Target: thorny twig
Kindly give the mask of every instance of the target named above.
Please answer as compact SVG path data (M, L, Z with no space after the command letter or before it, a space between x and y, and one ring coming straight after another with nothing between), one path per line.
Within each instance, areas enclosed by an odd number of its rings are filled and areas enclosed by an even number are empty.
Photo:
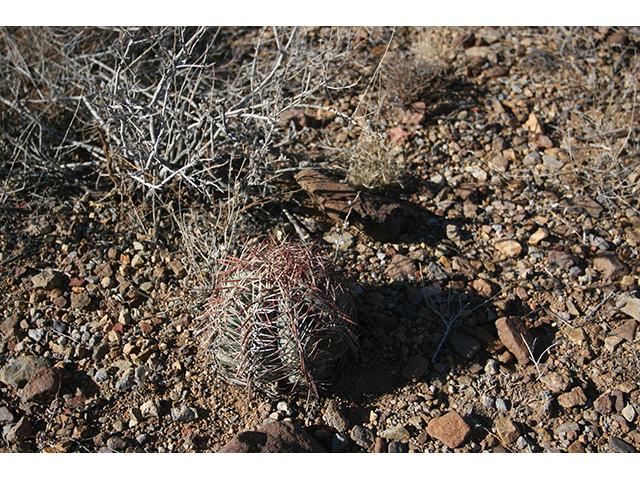
M559 344L559 342L556 342L543 351L537 359L535 357L533 352L537 338L534 339L533 343L530 347L523 335L521 335L523 341L529 353L529 357L534 364L538 373L538 377L535 379L538 380L543 376L547 369L549 364L548 361L545 365L543 370L541 372L540 366L540 362L543 356L549 352L552 348Z

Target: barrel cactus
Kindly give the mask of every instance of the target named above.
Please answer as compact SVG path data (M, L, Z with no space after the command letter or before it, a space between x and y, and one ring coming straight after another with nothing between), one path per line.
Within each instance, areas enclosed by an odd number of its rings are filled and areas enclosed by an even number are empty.
M341 280L341 274L333 261L322 254L318 247L304 245L294 242L278 242L270 237L255 245L245 247L240 256L223 258L206 312L208 336L207 346L218 374L228 382L260 390L272 396L286 390L318 395L317 385L328 384L349 355L357 353L357 342L354 332L356 311L351 291Z

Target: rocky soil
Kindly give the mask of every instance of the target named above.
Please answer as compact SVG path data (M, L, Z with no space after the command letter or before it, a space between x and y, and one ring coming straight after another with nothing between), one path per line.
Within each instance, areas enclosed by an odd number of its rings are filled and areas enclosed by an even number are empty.
M0 210L0 422L3 452L199 452L240 451L411 452L635 452L640 450L639 265L640 224L637 89L639 30L616 28L581 29L574 31L500 28L446 28L399 32L389 51L444 61L456 75L430 97L389 100L376 121L389 152L375 156L363 143L360 126L326 110L297 112L282 121L297 127L297 139L283 148L289 163L277 201L251 212L255 229L243 235L317 239L341 262L358 298L360 353L317 400L285 395L273 399L219 381L201 344L202 284L183 234L168 216L150 224L148 210L107 191L65 192L20 202L6 201ZM392 155L391 182L371 188L347 186L332 164L344 158L334 152L358 152L359 165ZM372 71L386 50L363 47L355 64L345 67L345 84L364 71ZM347 96L336 100L336 110L351 116L360 99ZM407 91L396 84L397 97Z

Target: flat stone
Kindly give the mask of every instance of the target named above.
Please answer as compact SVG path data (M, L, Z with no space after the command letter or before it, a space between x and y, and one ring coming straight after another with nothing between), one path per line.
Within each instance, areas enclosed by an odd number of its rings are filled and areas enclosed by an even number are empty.
M348 221L374 239L383 242L388 241L409 230L413 224L413 216L409 207L381 196L370 194L366 192L359 192L349 186L333 181L328 177L314 170L306 169L296 173L295 178L298 183L328 216L337 222L341 223L346 220L348 215Z
M415 355L409 360L402 370L402 374L404 378L410 381L418 381L425 374L428 369L429 363L428 359L424 357L419 355Z
M68 283L68 277L64 274L60 272L52 270L45 270L31 278L34 288L49 291L59 288L65 287Z
M640 322L640 299L626 295L621 295L618 300L617 306L622 312Z
M323 418L327 425L333 428L339 432L345 432L350 428L350 424L335 400L331 399L328 403L326 410L323 416Z
M605 339L605 348L609 353L613 353L615 350L615 348L624 340L620 337L616 336L610 336L606 338Z
M519 430L515 424L509 420L505 418L497 418L494 422L494 426L496 427L496 431L499 437L504 443L508 445L514 442L519 438L520 434Z
M456 333L449 337L449 342L457 353L467 359L471 359L480 348L480 343L474 338L468 335Z
M290 422L285 422L273 421L261 427L256 431L246 431L238 434L219 450L220 453L326 453L326 450L314 439L301 428Z
M460 415L456 412L450 412L440 417L435 418L430 421L427 428L428 434L442 442L450 448L456 448L463 444L470 434L471 429Z
M28 355L19 357L12 360L0 370L0 382L11 386L16 389L20 389L25 386L35 371L39 369L50 365L49 361L45 358Z
M582 327L575 328L570 328L567 332L567 337L573 342L578 344L582 344L588 340L586 333Z
M638 453L637 449L628 443L621 439L617 437L609 437L609 446L612 452L619 453Z
M397 425L386 429L379 433L380 437L384 438L388 440L404 441L408 441L410 439L410 435L406 428L402 425Z
M523 248L521 244L517 241L512 239L502 239L494 242L494 247L502 253L510 257L518 257L522 252Z
M606 252L598 255L593 258L593 263L594 269L600 272L605 280L615 280L629 273L629 268L625 263L621 261L615 253L611 252Z
M630 319L619 327L611 331L610 335L619 337L629 342L633 342L636 333L637 323L635 319Z
M556 394L564 392L571 386L572 382L571 378L569 376L556 372L551 372L544 375L539 379L547 386L551 392Z
M126 440L119 436L113 436L106 440L106 446L111 449L116 451L120 451L124 450L128 446L128 442Z
M61 371L54 367L44 367L35 371L21 392L21 397L23 402L28 402L33 401L45 403L49 401L59 393L61 382Z
M562 394L558 397L558 404L565 408L572 408L578 406L583 406L587 403L587 398L584 392L581 387L578 386L573 388L570 392Z
M532 349L534 340L531 334L520 317L511 316L498 318L495 323L498 333L500 339L504 345L516 358L520 364L525 365L531 361L528 346Z
M621 414L627 421L631 423L635 420L637 413L633 406L631 404L627 404L622 410Z
M565 164L553 156L547 155L542 155L543 165L551 170L557 170L561 169L564 165Z
M116 388L123 391L131 389L135 383L135 372L133 368L127 368L122 374L115 384Z
M568 271L575 263L575 262L572 256L566 252L554 250L550 250L547 255L547 263L552 270L552 271L558 268L563 271Z
M396 254L391 261L385 270L385 274L392 280L397 281L407 280L411 277L415 277L417 271L417 267L414 260L406 256L400 254Z
M569 198L563 198L557 205L570 215L576 215L585 214L594 218L598 218L604 208L599 203L589 197L583 196L577 196Z
M176 259L171 261L166 265L172 270L174 276L178 278L185 278L188 273L187 269L184 266L180 260Z
M367 448L373 445L375 440L375 434L368 428L361 425L357 425L352 428L350 433L350 437L358 446L362 447Z

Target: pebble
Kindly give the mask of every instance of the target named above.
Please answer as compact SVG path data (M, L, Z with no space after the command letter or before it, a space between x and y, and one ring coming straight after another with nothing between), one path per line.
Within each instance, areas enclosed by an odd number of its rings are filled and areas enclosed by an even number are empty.
M516 441L520 435L519 430L515 424L508 419L500 417L494 421L494 425L497 433L499 437L504 443L508 445Z
M408 453L409 449L408 444L404 442L395 440L389 443L388 448L388 453Z
M525 365L531 361L529 349L533 348L533 338L531 334L524 324L520 317L511 316L513 317L502 317L497 319L495 323L500 339L505 346L517 359L520 364Z
M410 439L410 435L406 428L402 425L397 425L384 430L379 433L380 437L384 438L388 440L407 441Z
M495 407L496 409L501 411L505 411L509 410L509 408L507 402L502 398L498 397L495 401Z
M193 409L189 407L185 404L182 404L171 409L170 413L172 422L185 423L194 421L197 417L197 412Z
M144 418L159 417L160 411L160 405L158 401L154 399L152 399L143 403L140 407L140 412Z
M367 448L373 445L375 440L375 434L368 428L361 425L357 425L352 428L350 435L351 438L357 445L362 447Z
M106 440L106 446L110 449L117 451L121 451L125 449L128 445L127 441L121 437L119 436L113 436Z
M631 404L627 404L622 410L621 414L627 421L631 423L635 420L636 416L636 411L632 405Z
M474 338L468 335L457 333L449 336L449 341L455 351L463 357L468 360L472 358L480 349L480 343Z
M134 386L135 382L135 372L133 368L127 368L122 374L118 380L115 385L116 389L125 391L130 389Z
M331 399L328 403L325 413L324 412L323 418L327 425L333 428L339 432L344 432L348 430L350 426L350 424L335 400Z
M555 372L551 372L542 376L540 379L551 392L556 394L564 392L571 386L572 382L571 378L569 376L559 373Z
M471 429L461 416L456 412L452 411L440 417L432 419L428 424L427 430L429 435L441 441L450 448L456 448L463 444L470 434Z
M587 398L584 392L581 387L578 386L573 388L570 392L562 394L557 398L558 402L562 407L567 408L572 408L578 406L583 406L587 403Z
M106 382L109 380L109 375L106 369L100 369L94 374L94 379L97 383L101 383Z

